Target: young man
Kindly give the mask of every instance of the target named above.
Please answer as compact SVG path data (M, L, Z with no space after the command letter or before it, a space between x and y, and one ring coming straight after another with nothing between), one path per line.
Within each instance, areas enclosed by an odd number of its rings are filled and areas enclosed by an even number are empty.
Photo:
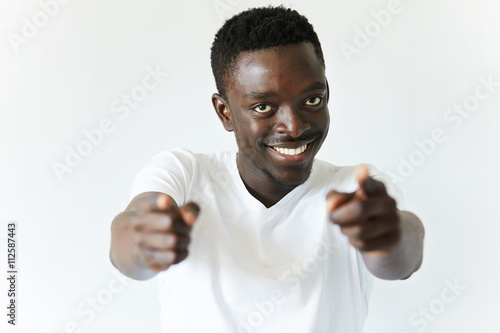
M373 275L385 279L405 279L419 268L422 260L424 229L419 219L412 212L400 211L391 195L395 190L389 179L372 166L340 167L315 159L329 129L329 90L321 47L316 34L306 18L292 10L279 7L250 9L228 20L216 35L212 48L211 60L218 92L212 96L213 106L225 129L234 132L238 147L238 153L196 154L182 148L160 153L138 175L132 190L133 198L126 210L116 217L112 225L111 261L124 275L141 280L159 276L162 330L168 332L361 332L366 316Z

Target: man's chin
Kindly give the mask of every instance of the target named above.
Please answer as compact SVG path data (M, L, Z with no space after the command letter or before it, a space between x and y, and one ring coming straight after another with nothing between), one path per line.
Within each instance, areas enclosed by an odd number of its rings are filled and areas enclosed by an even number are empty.
M297 176L283 177L276 176L267 170L264 170L265 174L270 178L276 183L281 186L293 189L294 188L306 182L310 175L310 172L300 175Z

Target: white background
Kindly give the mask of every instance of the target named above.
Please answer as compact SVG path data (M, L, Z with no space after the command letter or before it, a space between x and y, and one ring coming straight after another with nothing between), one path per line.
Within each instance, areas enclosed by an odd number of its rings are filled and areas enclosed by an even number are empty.
M60 5L58 11L44 23L39 2L34 0L0 1L0 225L2 229L0 288L0 331L15 332L159 332L159 312L155 281L139 282L119 279L108 258L111 220L128 204L131 184L138 170L155 154L165 149L182 146L198 153L237 149L232 135L224 131L211 106L210 97L215 90L209 59L209 47L224 18L250 7L280 2L238 0L204 1L117 1L74 0ZM315 27L323 47L332 95L330 101L331 120L330 133L318 157L340 166L367 162L395 175L411 155L418 165L397 183L405 195L407 209L419 215L426 228L424 264L408 281L376 281L366 327L366 333L461 332L499 332L499 261L498 164L500 86L455 128L442 117L448 109L474 95L480 76L500 82L500 3L493 0L400 0L401 12L349 60L341 50L342 43L354 44L356 26L363 30L375 18L369 13L387 8L389 0L324 1L300 0L286 3L305 15ZM6 325L7 299L5 237L7 221L17 221L18 253L18 326ZM141 84L149 66L169 73L168 77L122 120L112 109L112 103ZM104 118L109 118L114 127L71 172L63 173L60 181L53 168L54 162L65 164L66 155L85 140L82 131L96 129ZM419 153L415 140L424 141L439 127L447 137L428 154ZM446 280L467 287L448 304L440 300ZM34 16L40 20L38 30L20 44L12 43L13 34L22 38L26 19L33 23ZM411 315L431 306L432 320L411 324Z

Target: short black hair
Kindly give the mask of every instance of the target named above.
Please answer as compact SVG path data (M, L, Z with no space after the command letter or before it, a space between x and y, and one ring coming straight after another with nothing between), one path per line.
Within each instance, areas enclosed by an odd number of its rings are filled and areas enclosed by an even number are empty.
M238 14L227 20L216 34L211 49L211 65L217 88L220 95L225 99L227 85L235 69L237 56L242 52L259 50L272 47L307 42L312 44L323 68L325 68L324 57L318 37L312 26L307 19L296 11L282 6L270 6L249 9Z

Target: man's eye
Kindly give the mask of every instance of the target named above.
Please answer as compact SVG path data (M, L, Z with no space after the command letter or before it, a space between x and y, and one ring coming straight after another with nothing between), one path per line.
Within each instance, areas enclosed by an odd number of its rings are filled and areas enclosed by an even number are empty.
M264 113L268 112L272 110L272 107L269 105L263 104L261 104L259 105L252 110L254 110L260 113Z
M307 100L305 104L311 106L315 106L319 104L320 104L320 103L322 99L319 97L312 97Z

